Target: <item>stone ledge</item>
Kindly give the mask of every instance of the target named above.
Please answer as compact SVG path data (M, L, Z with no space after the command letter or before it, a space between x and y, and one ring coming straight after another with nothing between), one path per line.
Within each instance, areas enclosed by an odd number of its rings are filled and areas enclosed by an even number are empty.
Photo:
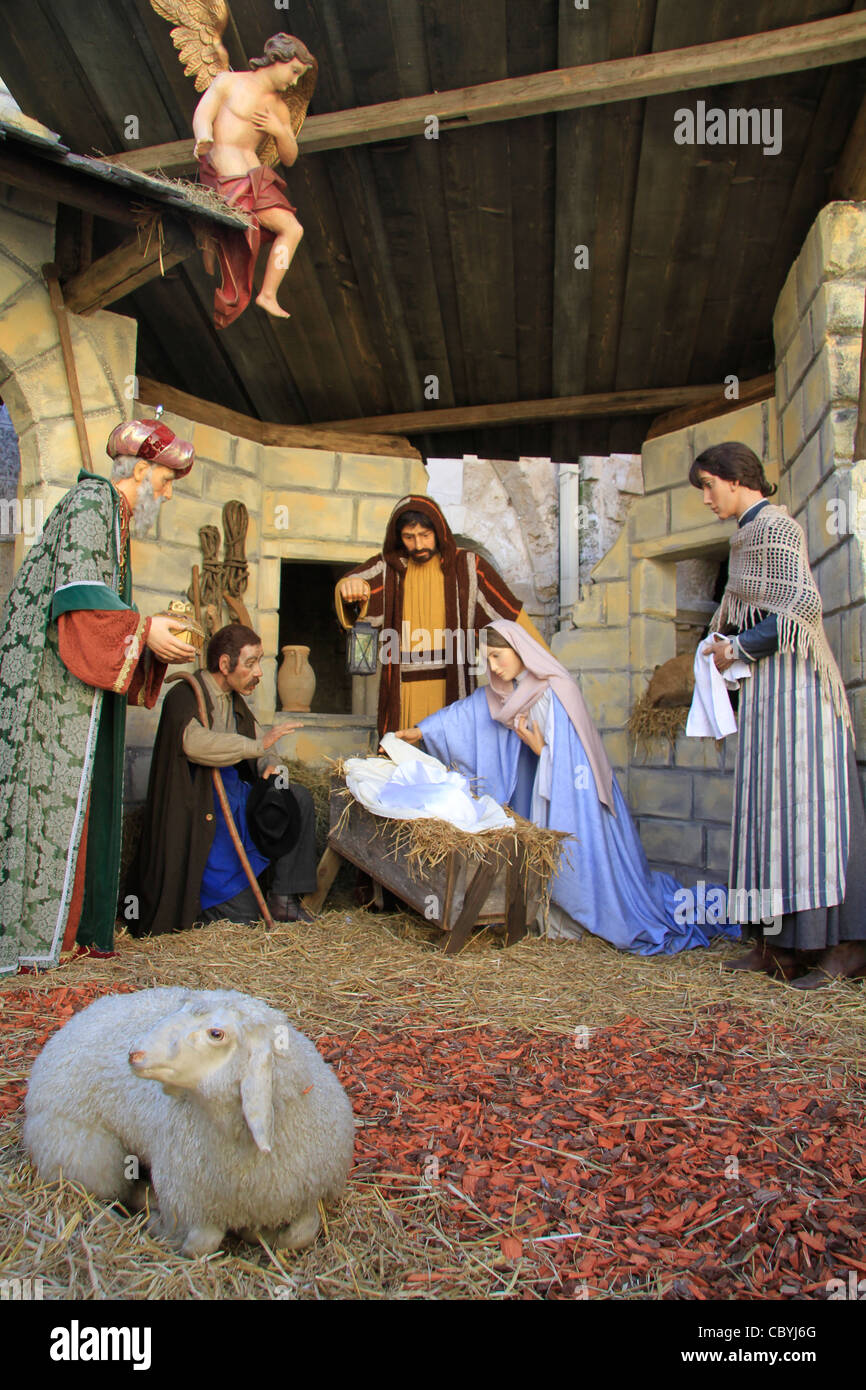
M722 558L728 556L730 536L734 534L734 528L723 528L717 522L675 535L631 545L631 560L650 559L663 559L671 561L692 558L718 555Z

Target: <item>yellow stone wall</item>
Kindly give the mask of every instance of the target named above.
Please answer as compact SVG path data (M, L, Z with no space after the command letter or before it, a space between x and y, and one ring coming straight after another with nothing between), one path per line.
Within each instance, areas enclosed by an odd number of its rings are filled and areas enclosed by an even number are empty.
M76 479L82 463L57 328L40 267L54 259L55 204L12 188L0 188L0 391L18 435L21 460L20 499L41 503L45 517ZM90 447L96 471L108 472L105 443L109 430L132 413L137 325L134 321L104 310L84 318L71 315L69 320ZM26 538L16 541L16 561L20 563Z

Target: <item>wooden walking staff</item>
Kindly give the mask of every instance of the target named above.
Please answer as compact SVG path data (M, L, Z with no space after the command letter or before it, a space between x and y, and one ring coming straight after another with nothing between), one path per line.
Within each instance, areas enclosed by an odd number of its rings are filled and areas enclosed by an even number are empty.
M274 929L275 923L269 911L257 880L253 871L233 818L219 769L214 767L211 771L214 785L226 823L235 848L267 928ZM185 671L168 676L167 681L185 680L195 692L200 721L206 729L209 725L201 685Z
M864 305L864 323L861 336L860 376L858 406L858 413L853 452L853 462L866 459L866 305Z
M56 264L50 262L42 267L49 294L51 305L57 321L62 352L74 419L83 466L92 473L93 468L71 337L68 317L59 280L59 272Z

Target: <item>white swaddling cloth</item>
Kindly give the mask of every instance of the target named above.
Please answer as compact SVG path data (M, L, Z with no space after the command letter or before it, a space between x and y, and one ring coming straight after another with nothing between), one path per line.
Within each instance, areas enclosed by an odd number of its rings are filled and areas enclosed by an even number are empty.
M749 664L741 659L736 660L723 674L719 672L710 652L703 654L703 648L713 637L722 635L711 633L708 638L702 640L696 651L694 666L695 688L685 730L687 736L721 739L738 730L729 695L729 690L738 689L740 680L752 675Z
M443 763L391 734L386 734L381 742L389 758L349 758L344 765L346 783L353 796L373 814L396 819L432 818L445 820L460 829L471 833L513 827L514 821L492 797L485 795L476 798L471 794L469 780L458 772L448 770Z

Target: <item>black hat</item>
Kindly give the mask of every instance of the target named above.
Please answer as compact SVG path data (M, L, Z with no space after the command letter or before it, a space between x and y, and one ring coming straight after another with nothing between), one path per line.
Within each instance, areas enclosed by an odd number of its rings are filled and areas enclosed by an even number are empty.
M299 841L301 826L301 815L296 798L289 787L278 785L278 776L273 775L268 778L259 778L251 787L246 806L247 824L254 843L261 853L271 860L277 859L291 851Z

